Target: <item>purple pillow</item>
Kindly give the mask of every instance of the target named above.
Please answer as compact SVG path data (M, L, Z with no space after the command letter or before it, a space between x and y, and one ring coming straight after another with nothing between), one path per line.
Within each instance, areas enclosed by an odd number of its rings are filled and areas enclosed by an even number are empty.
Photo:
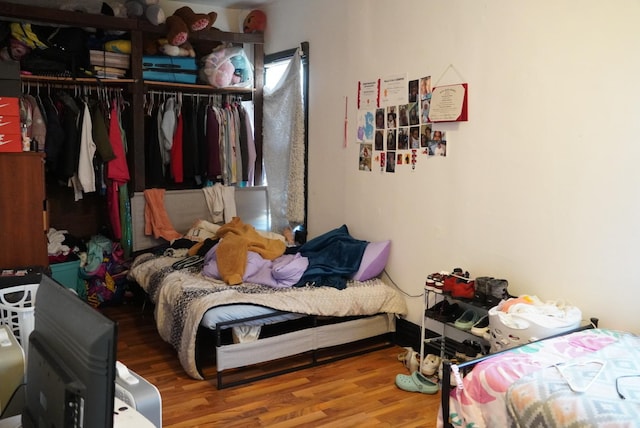
M364 281L376 277L384 270L389 257L391 241L369 242L366 247L358 270L352 277L353 280Z

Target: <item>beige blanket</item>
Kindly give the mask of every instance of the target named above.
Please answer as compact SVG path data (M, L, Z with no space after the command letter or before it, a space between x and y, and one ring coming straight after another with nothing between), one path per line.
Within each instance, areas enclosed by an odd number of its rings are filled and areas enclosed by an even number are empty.
M196 379L203 379L196 366L195 355L195 344L197 329L204 313L212 307L236 303L255 304L279 310L311 315L330 316L339 316L373 315L379 313L391 313L405 316L407 312L406 302L400 293L379 279L375 279L364 282L349 281L345 290L339 290L333 287L300 287L277 289L261 285L244 283L240 285L228 286L224 282L203 276L198 269L192 268L175 271L171 266L177 259L169 257L144 254L135 258L129 273L129 278L135 281L144 289L155 304L155 315L158 331L162 338L176 348L181 363L187 374Z

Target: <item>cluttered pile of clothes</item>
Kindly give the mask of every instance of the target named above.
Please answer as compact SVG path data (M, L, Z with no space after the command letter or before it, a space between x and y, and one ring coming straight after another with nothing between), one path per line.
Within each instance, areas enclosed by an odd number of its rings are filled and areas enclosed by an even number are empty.
M129 266L120 243L114 242L102 235L94 235L86 242L70 234L65 230L57 230L52 228L47 232L49 261L54 271L55 264L79 261L76 283L65 284L93 306L97 307L119 303L123 297L127 282L126 277Z

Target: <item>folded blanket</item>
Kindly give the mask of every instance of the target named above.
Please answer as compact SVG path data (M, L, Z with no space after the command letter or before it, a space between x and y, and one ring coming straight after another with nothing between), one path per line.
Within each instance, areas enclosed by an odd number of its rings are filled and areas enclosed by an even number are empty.
M287 245L282 241L278 239L270 239L263 236L255 230L254 226L243 223L239 217L234 217L231 221L220 227L216 233L216 235L220 240L217 251L217 259L218 269L223 280L228 284L232 285L242 283L242 279L246 268L248 250L257 253L265 259L272 260L284 254Z
M300 247L299 253L309 259L309 266L297 285L301 286L308 285L328 285L340 289L344 289L349 278L358 271L363 255L367 245L367 241L358 240L350 236L346 224L338 228L312 239Z

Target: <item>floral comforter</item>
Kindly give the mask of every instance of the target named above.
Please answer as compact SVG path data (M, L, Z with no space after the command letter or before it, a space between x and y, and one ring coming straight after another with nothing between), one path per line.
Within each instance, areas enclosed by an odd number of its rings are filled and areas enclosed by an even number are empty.
M635 373L640 375L640 337L630 333L601 329L592 329L526 345L498 355L477 364L463 380L461 386L451 390L449 419L453 426L480 428L485 427L574 426L600 426L604 423L612 423L616 426L640 426L640 378L623 378L629 395L634 400L622 400L616 392L615 378ZM441 411L437 426L443 426Z

